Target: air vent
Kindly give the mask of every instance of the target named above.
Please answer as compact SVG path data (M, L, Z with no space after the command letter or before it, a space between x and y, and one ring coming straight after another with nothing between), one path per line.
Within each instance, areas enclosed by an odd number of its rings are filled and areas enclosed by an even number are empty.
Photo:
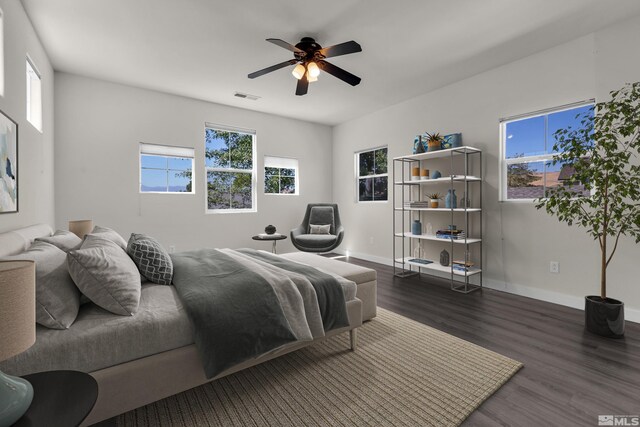
M254 101L260 98L259 96L248 94L237 92L235 92L234 96L241 98L252 100Z

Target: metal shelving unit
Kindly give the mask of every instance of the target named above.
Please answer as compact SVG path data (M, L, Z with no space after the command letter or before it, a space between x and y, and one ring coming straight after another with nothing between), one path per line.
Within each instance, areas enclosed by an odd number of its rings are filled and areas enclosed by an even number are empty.
M393 158L393 180L395 188L393 200L394 275L398 277L407 277L420 274L430 274L442 277L443 273L449 275L451 290L463 293L469 293L482 288L482 228L483 224L482 211L482 151L476 148L465 146L424 153ZM407 208L405 202L423 201L423 188L428 187L442 187L446 185L446 189L464 189L464 197L468 197L472 185L479 194L472 208L466 202L462 208ZM454 224L456 215L464 215L464 239L444 239L431 234L415 235L411 233L411 224L413 219L422 219L429 216L440 216L450 214L450 224ZM450 244L451 258L448 266L443 266L436 260L429 264L414 262L411 255L417 245L421 245L423 241L427 243L436 241ZM413 167L425 168L433 159L448 159L450 166L450 175L444 178L411 180L410 172ZM464 248L464 262L474 262L474 266L462 271L453 268L454 252ZM473 236L469 235L471 229L475 230ZM461 174L456 174L456 169L460 169ZM471 174L473 170L477 171L476 175Z

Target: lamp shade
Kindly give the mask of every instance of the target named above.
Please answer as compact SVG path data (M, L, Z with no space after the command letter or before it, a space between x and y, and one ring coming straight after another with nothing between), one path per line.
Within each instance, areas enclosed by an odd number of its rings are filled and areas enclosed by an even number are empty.
M75 234L80 238L84 238L85 235L90 233L93 229L93 220L75 220L73 221L69 221L68 225L69 231Z
M35 261L0 261L0 362L24 351L33 345L36 339L35 302Z

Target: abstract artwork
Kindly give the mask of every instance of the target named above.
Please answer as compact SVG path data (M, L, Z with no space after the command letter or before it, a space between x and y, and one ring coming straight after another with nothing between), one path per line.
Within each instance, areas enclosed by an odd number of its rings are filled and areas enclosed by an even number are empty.
M18 166L18 128L17 124L0 110L0 214L5 213L14 213L18 212L18 174L17 170Z

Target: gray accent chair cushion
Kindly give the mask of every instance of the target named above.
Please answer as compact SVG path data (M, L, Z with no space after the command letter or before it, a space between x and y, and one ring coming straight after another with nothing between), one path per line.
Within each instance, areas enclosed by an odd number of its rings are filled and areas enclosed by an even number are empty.
M87 235L80 249L70 251L67 255L67 260L70 274L80 291L97 305L115 314L124 315L131 315L137 311L140 299L141 285L140 275L135 264L124 250L115 243L110 240L103 238L99 235Z
M65 252L53 245L42 241L35 241L28 250L20 254L2 258L4 260L31 260L36 262L36 323L51 329L66 329L73 324L78 314L80 304L79 300L80 294L68 272Z
M290 234L293 245L299 250L307 252L328 252L339 246L343 239L344 235L344 229L341 223L337 204L329 204L319 203L317 204L309 204L302 222L298 227L292 230ZM316 225L330 225L330 234L311 234L311 224Z
M326 235L330 234L331 224L321 225L310 224L310 233L308 234L322 234Z
M151 237L141 234L132 233L127 246L127 252L138 268L141 275L151 282L163 285L171 285L173 274L173 266L171 258L158 241Z
M125 251L127 250L127 243L121 235L114 230L106 227L95 226L91 233L91 234L96 235L105 239L107 239L115 243L119 246Z
M82 243L82 239L75 234L69 231L63 230L58 230L51 236L35 238L35 242L39 241L48 243L53 245L65 252L67 252L70 250L78 248Z

